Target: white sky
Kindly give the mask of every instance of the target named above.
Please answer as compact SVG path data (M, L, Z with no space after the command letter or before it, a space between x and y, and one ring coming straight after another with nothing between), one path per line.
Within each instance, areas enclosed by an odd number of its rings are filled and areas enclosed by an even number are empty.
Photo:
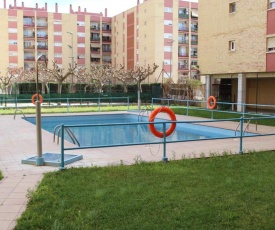
M82 12L86 7L87 12L98 13L102 12L104 14L106 7L108 12L108 16L111 17L133 7L137 5L137 0L16 0L17 6L21 6L23 1L25 7L35 7L37 2L39 8L44 7L46 2L47 2L49 12L55 12L55 3L58 3L58 11L61 13L69 13L70 4L72 4L73 10L76 11L78 10L78 6L80 6ZM14 5L14 0L6 0L7 9L10 5ZM0 0L0 8L4 8L4 0ZM198 0L190 0L194 2L198 2ZM144 0L140 0L140 3L143 3Z

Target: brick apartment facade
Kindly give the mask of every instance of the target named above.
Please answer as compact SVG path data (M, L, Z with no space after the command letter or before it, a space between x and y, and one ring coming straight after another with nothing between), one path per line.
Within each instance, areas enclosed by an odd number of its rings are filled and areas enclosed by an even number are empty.
M205 0L200 0L199 19L200 28L199 33L199 65L201 74L206 76L207 98L211 95L219 97L227 97L232 101L237 103L258 104L274 104L275 70L275 0L231 0L227 1ZM240 112L241 105L236 106Z

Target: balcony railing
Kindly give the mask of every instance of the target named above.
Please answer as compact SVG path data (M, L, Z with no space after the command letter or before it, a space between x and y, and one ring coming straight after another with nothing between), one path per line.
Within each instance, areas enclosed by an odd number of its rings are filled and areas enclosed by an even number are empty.
M24 45L24 49L34 49L36 47L33 45Z
M105 42L111 42L111 37L102 37L102 41Z
M37 49L46 49L44 50L48 49L48 46L47 45L37 45Z
M178 31L188 31L190 29L187 27L178 27Z
M189 15L184 13L183 13L179 13L178 17L179 15L179 18L186 18L184 19L189 18Z
M23 60L28 61L35 61L35 57L33 56L28 56L23 58L25 59Z
M100 41L100 37L93 37L92 36L91 41Z
M188 70L188 65L179 65L178 68L178 70Z
M98 26L91 26L91 30L94 30L99 31L100 29L100 27Z
M102 52L111 52L111 49L103 49Z
M30 23L26 22L24 23L23 21L23 27L34 27L36 25L34 23Z
M91 62L99 63L100 62L100 58L91 58Z
M183 54L182 53L178 53L178 57L188 57L188 54L187 53Z
M188 44L188 40L178 40L178 44Z
M198 44L198 40L192 40L191 43L193 45L197 45Z
M37 27L47 27L49 25L46 23L37 23Z

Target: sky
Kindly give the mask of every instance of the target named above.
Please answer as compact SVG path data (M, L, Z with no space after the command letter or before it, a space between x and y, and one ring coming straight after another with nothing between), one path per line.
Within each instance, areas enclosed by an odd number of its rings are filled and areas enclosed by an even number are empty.
M23 1L25 7L35 7L37 2L39 8L44 7L46 2L47 2L49 12L55 12L55 4L58 3L58 11L61 13L69 13L70 3L72 6L74 11L77 11L79 6L81 7L81 11L84 11L84 8L86 8L87 12L98 13L102 12L104 14L106 7L108 16L111 17L133 7L137 5L137 0L76 0L21 0L16 0L17 6L21 6ZM10 5L14 5L14 0L6 0L7 9ZM4 8L4 0L0 0L1 2L0 8ZM140 0L140 3L143 3L144 0ZM199 0L191 0L196 2Z

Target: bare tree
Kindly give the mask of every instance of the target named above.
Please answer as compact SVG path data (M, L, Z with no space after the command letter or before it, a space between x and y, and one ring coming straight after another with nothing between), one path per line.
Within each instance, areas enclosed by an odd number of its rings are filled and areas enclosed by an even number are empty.
M71 64L69 64L69 66L68 70L65 71L63 68L59 68L56 62L53 61L53 68L51 69L43 69L45 70L52 75L53 79L58 82L58 93L61 94L62 88L62 83L71 75L75 76L74 75L76 74L77 66L78 68L77 63L75 63L73 69Z
M12 89L12 85L16 82L20 81L23 75L23 69L22 67L18 68L12 68L8 67L6 72L5 75L1 75L1 72L0 75L0 87L2 91L4 91L5 94L10 94ZM9 89L10 87L10 91L6 91Z
M38 82L42 83L42 94L46 93L45 92L45 87L48 95L50 92L49 83L54 80L52 76L47 69L47 65L46 65L42 63L38 63ZM25 70L24 73L24 81L27 82L36 82L37 72L37 70L33 69L29 69L31 70Z
M118 80L120 83L121 81L123 85L123 89L126 94L128 92L127 85L131 83L134 80L130 78L130 76L129 71L126 70L124 66L120 65L120 69L116 70L114 70L114 78Z
M137 83L138 87L138 111L140 111L141 102L140 95L141 91L142 93L141 82L144 80L148 77L153 74L158 67L154 62L153 67L150 67L149 63L147 67L142 67L138 66L133 69L129 70L129 78L134 80Z
M92 64L90 68L90 72L87 72L86 74L87 84L84 88L86 93L87 88L92 86L96 81L98 93L101 93L104 85L107 83L110 83L114 77L114 68L110 65L98 65Z

